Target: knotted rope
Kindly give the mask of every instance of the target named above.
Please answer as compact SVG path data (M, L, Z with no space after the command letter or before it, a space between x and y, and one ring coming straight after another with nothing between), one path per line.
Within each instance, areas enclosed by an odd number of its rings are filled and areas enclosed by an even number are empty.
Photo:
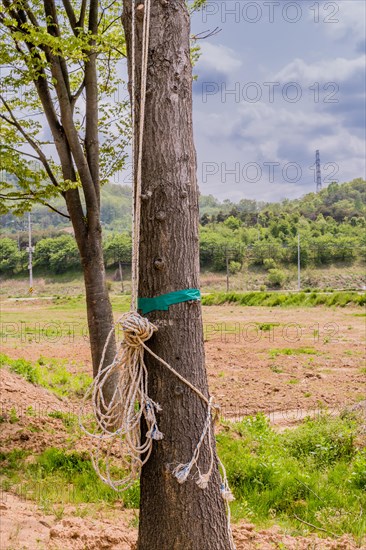
M122 316L110 332L107 339L102 356L98 373L84 397L80 420L81 427L85 433L97 441L96 448L92 448L92 460L95 470L103 481L116 490L126 489L135 481L139 474L142 466L149 458L152 448L152 440L163 438L157 427L156 414L162 408L148 396L148 376L143 356L144 352L144 341L148 340L156 329L154 325L134 312ZM112 480L109 463L112 451L116 442L120 444L125 455L130 458L130 470L124 479ZM124 338L112 363L103 368L105 355L111 336L115 332L116 325L120 326L123 332ZM85 407L90 396L96 425L93 431L85 427L82 419L85 415ZM107 447L105 463L106 476L101 472L100 465L101 450L103 447ZM145 441L141 443L141 432L140 428L142 418L144 418L148 429L145 437ZM112 379L115 386L112 397L106 390Z
M148 396L148 373L144 361L145 350L202 399L207 405L207 414L202 433L190 461L185 464L178 464L172 471L178 482L183 483L188 479L195 465L196 469L194 477L198 486L203 489L207 487L214 465L214 458L212 448L212 424L218 413L219 407L213 403L212 397L207 399L202 392L150 349L145 343L157 329L149 320L132 311L122 316L112 328L106 341L100 363L98 373L84 396L80 417L80 426L85 433L98 442L96 451L93 455L93 464L100 478L115 489L126 488L138 477L142 465L146 463L151 453L153 440L161 440L163 436L158 427L156 413L163 409ZM108 442L107 463L111 454L111 447L118 440L131 459L131 472L126 478L119 480L112 480L109 466L106 467L107 478L101 473L99 462L101 443ZM113 362L109 366L103 367L105 355L111 337L119 324L123 332L123 338ZM210 455L209 470L203 475L198 464L201 448L207 436ZM90 399L96 424L93 431L85 427L83 419L87 416L86 406ZM233 497L228 487L225 470L221 462L219 462L224 474L224 482L222 488L223 495L226 500L232 500ZM147 427L145 441L141 443L141 421L144 417ZM111 398L108 391L112 380L114 388Z
M218 406L213 403L212 397L208 399L202 392L187 380L170 365L157 355L145 344L157 329L149 320L141 316L135 311L123 315L112 328L106 340L97 375L85 395L79 419L80 427L93 441L91 452L93 466L101 480L117 491L127 489L139 478L141 469L150 457L154 440L161 440L163 436L158 427L156 414L162 410L159 404L153 401L148 394L148 374L144 359L145 350L195 393L207 404L207 413L201 436L197 444L191 459L188 463L181 463L172 468L172 474L181 485L189 478L193 479L202 490L207 488L214 466L214 457L212 448L213 422L218 413ZM122 479L114 479L111 472L111 457L116 454L116 442L121 448L124 456L129 459L125 463L127 473ZM221 493L226 503L231 550L235 550L230 524L230 513L229 502L234 499L229 487L225 469L222 462L218 460L222 473ZM122 329L123 337L114 360L110 365L103 367L106 352L111 338L118 325ZM201 448L206 438L210 456L208 472L202 473L199 464ZM86 416L86 404L91 400L95 425L93 430L86 428L83 420ZM144 442L141 436L141 421L144 417L147 426ZM114 390L111 398L107 390L113 380ZM102 460L102 449L105 455ZM105 467L101 468L103 462Z

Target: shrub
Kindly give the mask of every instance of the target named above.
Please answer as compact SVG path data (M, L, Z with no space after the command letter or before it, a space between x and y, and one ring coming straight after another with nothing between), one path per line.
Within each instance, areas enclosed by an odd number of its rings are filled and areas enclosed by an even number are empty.
M101 481L95 472L89 456L85 453L54 448L48 448L40 454L25 461L27 454L23 451L14 451L7 453L0 453L0 462L3 467L3 472L8 475L8 479L17 480L16 476L22 475L21 491L26 490L27 498L31 497L51 503L65 502L78 504L87 502L94 503L107 502L112 503L121 498L122 495ZM139 485L135 482L122 496L125 506L138 508L139 504ZM116 478L123 477L124 471L111 464L111 475Z
M362 450L356 455L352 465L352 470L350 478L352 484L357 488L364 490L366 490L366 450Z
M268 274L268 285L272 287L277 287L281 288L283 285L286 279L286 275L282 270L278 269L269 269Z
M75 239L69 235L62 235L55 238L49 238L43 239L36 244L34 256L35 265L37 266L46 268L56 274L65 272L70 269L74 269L80 266L80 262L79 255Z
M263 265L266 270L268 271L268 270L277 268L277 266L276 261L272 258L265 258L263 261Z
M131 237L126 233L119 234L115 234L107 237L107 238L103 243L103 250L105 262L106 266L117 266L119 261L125 263L131 261L131 249L132 251Z
M234 274L238 273L241 269L241 265L240 262L232 261L230 261L229 266L229 272L234 275Z
M17 242L15 240L8 238L0 239L0 274L4 273L13 274L22 269L22 263L24 263L24 254L18 250Z
M270 306L268 307L281 306L285 307L294 306L299 306L310 307L318 305L344 307L345 305L352 304L356 306L364 306L366 303L366 294L360 294L356 292L339 292L328 295L323 293L314 292L308 293L303 292L295 293L263 292L229 293L217 292L202 296L202 305L220 305L226 303L236 303L245 306Z
M240 220L234 216L231 215L223 222L225 226L229 227L231 230L235 230L240 228L241 226L242 225Z
M340 421L336 419L330 419L326 414L315 420L309 419L295 431L288 433L284 441L284 446L288 455L302 460L309 459L315 463L317 467L328 465L340 460L350 460L354 455L356 451L354 444L355 430L355 423L347 419Z
M37 362L32 363L23 359L14 360L5 355L0 355L0 367L7 366L9 370L18 374L25 378L28 382L41 385L54 393L60 397L65 396L83 396L92 381L91 377L84 373L71 374L67 369L64 362L53 359L48 359L40 358Z

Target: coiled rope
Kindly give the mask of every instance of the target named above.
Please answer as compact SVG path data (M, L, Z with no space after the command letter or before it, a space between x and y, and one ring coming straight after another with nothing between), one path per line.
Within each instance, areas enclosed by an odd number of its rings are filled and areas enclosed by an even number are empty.
M135 122L136 92L135 66L136 62L136 31L135 4L132 0L132 50L131 54L132 116L133 133L132 148L134 182L133 189L133 241L131 311L120 318L111 329L105 343L97 375L85 395L79 418L80 427L91 439L93 443L91 450L92 463L98 475L104 482L117 491L126 490L139 478L142 466L147 462L151 454L154 440L161 440L163 436L158 427L156 415L162 410L159 404L153 401L148 394L148 374L144 359L144 352L146 351L196 394L207 406L207 413L201 436L189 462L176 465L172 470L172 474L181 485L191 477L203 491L208 485L214 466L214 456L212 447L213 423L218 414L218 407L199 390L145 344L157 329L150 321L137 313L138 292L142 173L142 158L150 22L151 0L145 0L144 9L141 69L141 86L138 149L136 154ZM231 550L235 550L230 523L230 511L229 502L234 499L229 487L226 472L222 462L218 459L222 475L221 492L226 504ZM123 338L111 365L103 366L110 340L117 327L123 331ZM111 467L111 457L116 455L118 445L121 449L126 473L122 479L115 479ZM206 438L210 456L208 471L202 474L199 463L201 449ZM85 425L86 412L90 397L95 425L91 428ZM144 441L142 441L141 424L143 418L147 427ZM111 397L107 391L111 385L112 380L115 388Z
M91 455L94 468L101 480L117 491L126 490L139 478L141 468L148 460L151 454L154 440L161 440L163 436L158 427L156 414L162 410L159 404L153 401L148 394L148 374L144 359L145 350L202 399L207 405L207 414L202 433L189 463L180 463L172 469L172 474L181 485L189 478L193 479L201 489L205 489L209 483L214 465L214 457L212 447L212 426L219 409L213 402L212 397L207 399L202 392L187 380L170 365L152 351L145 343L157 329L148 319L141 316L136 312L130 312L123 315L114 325L107 338L101 359L98 373L85 395L79 418L80 427L92 440ZM231 550L235 550L230 523L230 511L229 502L234 499L229 487L226 472L223 463L218 459L222 475L221 492L226 504ZM110 340L117 327L123 330L123 337L113 363L103 368L104 359ZM120 446L123 456L127 458L125 465L127 472L122 479L114 479L111 470L111 458L117 454L116 444ZM208 471L202 474L199 464L201 447L206 439L210 455L210 461ZM95 425L93 430L85 426L84 420L87 416L86 410L90 397ZM105 398L105 388L111 379L116 386L110 400ZM147 426L144 442L141 436L141 421L143 417Z

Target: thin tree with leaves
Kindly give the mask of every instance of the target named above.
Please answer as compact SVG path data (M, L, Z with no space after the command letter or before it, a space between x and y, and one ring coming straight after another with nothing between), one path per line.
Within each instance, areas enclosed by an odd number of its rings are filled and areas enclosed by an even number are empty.
M120 170L125 160L130 128L127 93L123 94L123 82L119 76L121 63L126 54L120 19L121 6L117 2L105 3L94 0L83 0L79 2L47 0L2 0L0 15L1 42L0 49L1 78L0 117L2 139L1 152L1 211L19 214L30 209L35 202L45 204L60 215L71 220L80 256L85 282L88 323L94 374L98 369L104 344L113 322L112 310L106 287L102 243L100 190L103 183ZM115 343L112 337L104 360L109 363L115 355ZM60 196L64 199L66 209L62 210L53 206L53 199Z

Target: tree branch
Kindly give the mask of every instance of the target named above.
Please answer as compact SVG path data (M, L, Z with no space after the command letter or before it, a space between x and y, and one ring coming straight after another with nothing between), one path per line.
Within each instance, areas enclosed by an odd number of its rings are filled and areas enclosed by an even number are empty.
M44 8L47 21L47 29L49 34L56 37L60 38L60 32L57 14L56 8L54 0L44 0ZM50 60L57 60L60 66L63 78L68 95L68 96L71 101L71 94L69 76L66 63L64 58L60 56L50 53Z
M34 197L34 193L30 192L29 194L27 193L21 194L17 196L9 196L8 194L0 193L0 198L6 200L10 200L15 201L20 200L32 200L37 202L49 208L56 213L70 220L70 216L67 215L57 209L48 203L42 200L35 196Z
M211 37L214 36L223 30L218 27L214 28L216 29L201 32L195 35L193 35L192 34L191 39L195 41L199 40L203 40Z
M21 194L17 196L10 196L6 194L2 193L0 193L0 198L8 200L14 200L12 201L28 199L26 200L32 200L32 196L31 196L27 193Z
M53 104L46 73L41 63L41 57L35 46L27 40L25 40L26 45L30 53L39 63L37 75L33 80L43 107L44 111L52 133L55 137L55 133L59 132L61 127L55 110ZM11 6L9 0L3 0L4 5L12 16L17 22L17 27L13 27L13 31L17 32L21 31L23 34L27 34L21 27L23 22L20 14L11 9ZM19 41L12 35L17 50L20 54L29 70L35 69L35 64L33 59L29 59L26 53L22 49L19 44ZM43 47L40 44L40 49L45 52L48 61L50 61L50 53L48 49Z
M110 48L116 51L123 57L127 59L127 55L123 52L119 50L119 49L115 47L112 47Z
M71 4L69 0L62 0L64 7L70 23L70 25L76 37L78 33L76 29L77 27L77 23L75 13Z
M27 1L28 0L23 0L24 6L25 6L25 10L29 19L31 22L35 27L39 27L39 24Z
M0 118L17 128L17 129L26 140L36 152L40 161L41 161L52 183L55 187L59 187L57 180L50 166L46 157L41 149L31 136L28 135L20 124L15 117L10 107L4 98L0 94L0 99L8 112L11 118L11 119L0 114Z
M101 34L103 34L117 21L119 21L121 16L120 15L117 17L108 24L103 30Z
M300 522L312 528L326 533L331 535L336 538L339 538L340 535L338 535L321 527L319 527L304 520L300 518L295 514L292 515Z
M2 145L1 147L8 149L9 149L18 153L22 155L24 155L37 160L42 160L38 157L40 156L33 155L29 153L27 153L12 147L7 145ZM1 118L3 118L2 116Z
M97 195L94 184L93 177L89 168L88 161L80 144L79 140L79 136L74 124L72 106L70 102L65 84L62 75L61 68L57 62L52 62L52 72L56 82L55 86L61 113L61 118L69 147L79 173L85 198L86 206L88 210L88 220L90 224L98 223L99 207ZM98 156L94 160L98 165Z
M42 204L50 209L56 213L70 220L71 219L69 215L65 214L54 207L48 203L44 202L45 201L40 201L41 203Z
M83 79L83 80L78 89L73 95L71 99L71 103L74 108L74 106L85 88L85 75Z
M29 70L36 71L33 81L44 110L45 115L50 128L61 164L64 180L76 181L76 176L70 142L70 135L60 123L52 98L46 72L38 48L44 52L51 71L52 76L56 82L56 88L59 104L62 98L69 104L67 88L61 95L57 91L57 86L60 81L66 89L61 68L55 71L54 65L57 65L48 47L42 45L36 46L28 38L29 33L22 27L23 21L19 13L12 9L10 0L1 0L17 24L8 28L17 48ZM81 203L79 189L70 189L64 192L64 196L75 231L75 235L82 243L82 236L87 230L83 208ZM30 57L22 51L14 34L19 32L25 36L24 41L29 51ZM88 196L88 190L83 186L87 206L95 203L95 198ZM29 143L29 136L19 124L19 130ZM79 156L78 168L81 178L83 167L80 162L80 153ZM83 0L84 9L86 9L85 0ZM93 185L90 189L93 193Z
M82 0L82 2L80 12L79 20L77 23L77 27L84 28L86 10L87 4L87 0Z
M11 30L12 36L20 31L24 36L24 41L30 53L24 60L29 69L36 72L33 80L51 131L61 164L64 180L76 181L75 162L80 178L85 198L87 213L85 218L80 198L79 189L69 189L64 194L68 209L75 231L75 235L79 240L79 245L82 241L82 235L91 227L99 227L99 193L94 184L94 179L90 171L88 161L79 142L79 136L74 124L67 70L62 65L65 60L53 54L48 46L42 45L35 45L30 38L29 33L22 25L28 21L25 12L19 12L13 9L10 0L2 0L4 5L15 21ZM42 58L39 49L44 52L54 80L54 85L60 110L61 125L54 106ZM54 36L55 29L51 22L56 21L55 5L54 0L44 0L45 13L48 18L48 32ZM81 18L85 18L86 0L83 0ZM28 141L29 135L19 126L24 131L23 135ZM94 160L98 166L98 156ZM91 17L92 22L96 17Z
M98 203L98 208L100 208L100 190L99 161L98 114L98 89L96 63L96 53L94 48L96 39L92 38L98 33L98 0L90 0L89 17L89 30L92 36L90 43L91 49L88 55L88 59L85 63L85 79L86 101L85 136L86 155L90 172L92 177L95 191Z

